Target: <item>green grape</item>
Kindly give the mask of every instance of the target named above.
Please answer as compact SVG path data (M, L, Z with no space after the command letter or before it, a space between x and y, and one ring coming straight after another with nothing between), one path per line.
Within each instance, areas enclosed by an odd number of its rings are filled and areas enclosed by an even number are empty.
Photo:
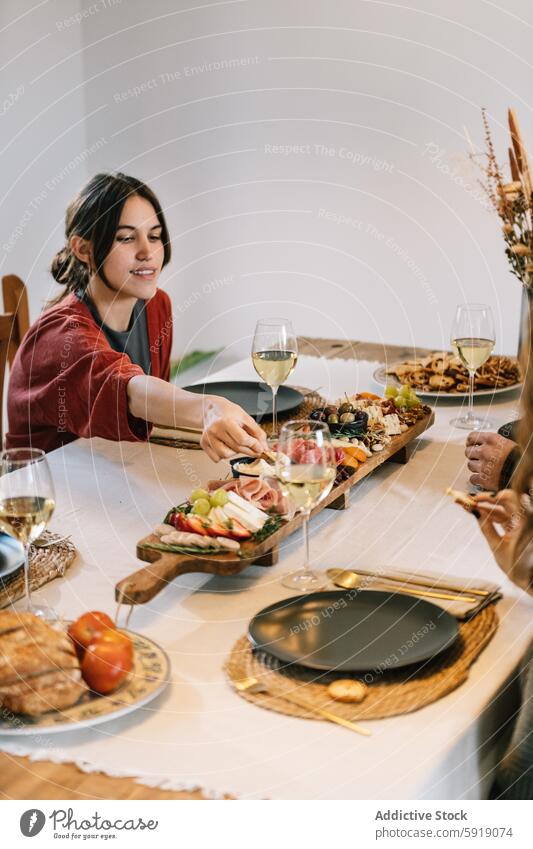
M385 397L390 398L395 398L398 394L398 390L397 386L393 385L387 385L385 389Z
M207 516L211 508L211 505L209 500L205 498L199 498L194 501L193 509L192 512L197 515L203 516Z
M200 499L204 499L209 500L209 494L206 490L201 488L196 488L198 489L193 490L190 496L190 502L193 503Z
M412 390L411 391L411 387L407 384L404 384L399 391L399 396L407 398L410 394Z
M222 507L229 501L227 492L223 489L218 489L210 495L210 502L213 507Z
M398 408L402 409L406 408L407 403L407 399L404 395L403 397L400 393L395 400L395 403Z

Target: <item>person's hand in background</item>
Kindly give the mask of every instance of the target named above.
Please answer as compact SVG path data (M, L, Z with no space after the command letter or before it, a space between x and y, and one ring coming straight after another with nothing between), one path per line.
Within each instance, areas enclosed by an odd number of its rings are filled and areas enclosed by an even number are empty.
M480 486L487 490L494 491L499 490L502 471L507 458L516 447L516 443L496 433L488 432L474 432L467 436L465 454L468 460L468 468L472 473L470 480L471 485Z
M514 548L523 523L523 509L515 490L505 489L494 495L487 493L480 493L474 497L476 508L479 514L479 527L487 540L497 562L504 572L510 574L513 567Z

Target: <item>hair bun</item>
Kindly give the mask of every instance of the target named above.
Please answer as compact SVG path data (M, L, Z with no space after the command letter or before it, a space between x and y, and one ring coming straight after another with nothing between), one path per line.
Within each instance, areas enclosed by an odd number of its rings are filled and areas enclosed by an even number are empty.
M89 268L75 256L69 246L65 246L56 254L51 263L50 270L55 280L60 284L68 286L69 290L75 291L80 287L85 288L89 279Z
M72 254L68 247L66 246L57 252L52 261L50 269L53 276L58 283L62 283L66 282L65 278L70 265L71 265Z

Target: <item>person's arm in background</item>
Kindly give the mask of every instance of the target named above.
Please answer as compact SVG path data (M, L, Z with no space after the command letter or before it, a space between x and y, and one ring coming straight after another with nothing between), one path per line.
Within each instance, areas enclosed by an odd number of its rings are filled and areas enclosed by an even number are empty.
M140 374L131 377L127 385L128 406L130 414L135 418L171 427L192 427L202 429L201 446L214 461L227 458L237 453L256 456L268 449L265 432L258 425L241 407L219 396L202 396L177 387L158 378Z

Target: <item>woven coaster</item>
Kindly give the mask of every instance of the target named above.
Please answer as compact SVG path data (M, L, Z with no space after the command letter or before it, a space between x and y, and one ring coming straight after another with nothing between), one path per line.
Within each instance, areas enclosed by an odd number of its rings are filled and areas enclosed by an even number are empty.
M297 409L288 414L278 415L278 430L282 424L293 419L302 419L307 418L312 410L318 406L325 406L327 402L324 398L317 393L309 390L304 387L294 386L293 388L301 392L305 396L303 401ZM163 437L150 437L149 442L179 449L197 450L201 450L200 444L177 439L166 439ZM272 435L272 422L265 422L260 425L269 437Z
M267 709L295 717L320 720L320 717L282 698L283 693L293 694L311 706L327 709L348 720L377 719L408 713L419 709L441 698L462 684L468 677L470 667L494 635L498 626L498 616L494 605L490 605L469 621L459 623L459 637L451 648L435 658L422 664L394 671L388 670L381 673L364 673L357 676L344 673L324 673L295 666L287 667L267 653L253 650L247 636L243 636L235 643L224 668L231 683L250 677L259 678L268 688L268 694L235 691L245 699ZM332 681L347 678L363 681L368 687L367 697L360 704L346 704L330 699L326 687Z
M63 577L75 558L77 553L75 546L68 540L64 540L56 545L44 548L30 546L30 590L33 591L58 577ZM23 566L6 579L0 579L0 609L5 607L23 597L25 592ZM58 538L62 535L44 531L40 538L44 543Z

